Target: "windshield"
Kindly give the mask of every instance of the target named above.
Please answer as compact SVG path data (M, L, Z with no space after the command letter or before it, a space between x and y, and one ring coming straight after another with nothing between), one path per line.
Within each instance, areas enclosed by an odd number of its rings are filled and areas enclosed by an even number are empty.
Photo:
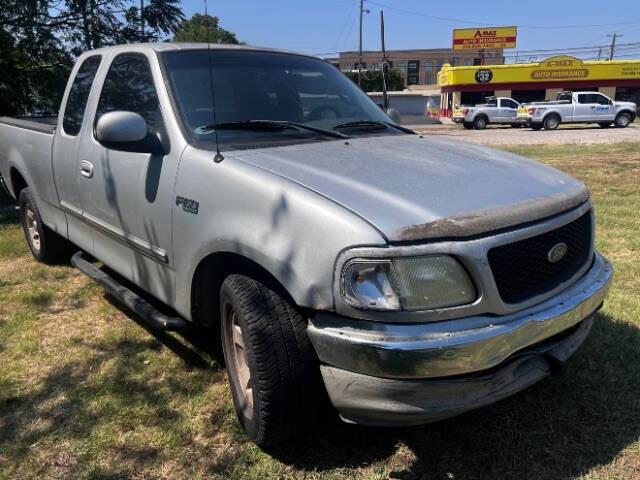
M403 134L394 128L353 122L390 122L389 117L352 82L332 65L319 59L284 53L216 49L167 52L162 54L166 72L183 124L193 143L202 148L215 148L216 132L221 149L247 148L310 141L324 141L336 138L304 128L258 128L261 124L241 125L254 120L289 122L318 129L344 133L350 136ZM214 89L216 115L214 121L211 83Z

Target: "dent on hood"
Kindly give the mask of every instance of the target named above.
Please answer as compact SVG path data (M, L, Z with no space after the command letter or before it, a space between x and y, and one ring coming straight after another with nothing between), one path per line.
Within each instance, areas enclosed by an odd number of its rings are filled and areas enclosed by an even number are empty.
M590 195L588 189L582 184L580 189L569 192L537 199L533 199L522 203L491 209L479 210L468 214L450 217L432 222L404 227L397 231L392 237L395 241L409 241L442 238L468 237L488 232L516 226L523 223L539 220L561 213L576 207L589 200Z

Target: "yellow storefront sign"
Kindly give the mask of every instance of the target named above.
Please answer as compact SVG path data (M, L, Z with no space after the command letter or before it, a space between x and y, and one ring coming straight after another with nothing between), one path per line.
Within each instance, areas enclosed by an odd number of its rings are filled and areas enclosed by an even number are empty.
M439 74L438 78L439 86L444 87L460 85L489 84L538 83L569 80L575 81L586 80L640 80L640 60L592 61L585 61L569 56L555 56L538 63L500 65L455 67L445 64Z
M453 32L453 50L469 50L503 48L516 48L517 27L489 27L475 28L455 29Z

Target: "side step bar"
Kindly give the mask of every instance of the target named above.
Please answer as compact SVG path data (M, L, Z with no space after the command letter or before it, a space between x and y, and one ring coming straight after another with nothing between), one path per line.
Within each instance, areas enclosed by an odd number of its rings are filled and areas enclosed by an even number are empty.
M143 298L91 263L83 258L83 252L79 251L71 258L71 263L86 275L101 285L105 290L138 315L147 323L151 326L160 330L173 331L183 329L189 326L191 323L180 317L174 317L163 314Z

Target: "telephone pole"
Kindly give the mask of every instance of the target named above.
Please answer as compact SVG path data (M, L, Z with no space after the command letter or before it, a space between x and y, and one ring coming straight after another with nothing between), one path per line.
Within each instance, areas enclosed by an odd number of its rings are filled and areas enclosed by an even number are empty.
M363 55L362 49L363 47L363 17L365 13L369 13L369 10L365 9L364 4L364 0L360 0L359 25L359 50L358 73L358 85L360 88L361 84L362 71Z
M145 36L145 32L144 11L144 0L140 0L140 23L141 23L140 27L141 41L144 42Z
M389 101L387 89L386 78L389 64L389 60L386 55L385 38L385 32L384 13L381 9L380 13L381 19L381 36L382 58L382 68L381 73L382 77L383 99L383 107L386 112L389 107Z
M609 51L609 56L608 60L610 61L613 60L615 51L617 37L618 38L625 36L617 33L613 33L606 36L611 37L612 37L612 42Z

